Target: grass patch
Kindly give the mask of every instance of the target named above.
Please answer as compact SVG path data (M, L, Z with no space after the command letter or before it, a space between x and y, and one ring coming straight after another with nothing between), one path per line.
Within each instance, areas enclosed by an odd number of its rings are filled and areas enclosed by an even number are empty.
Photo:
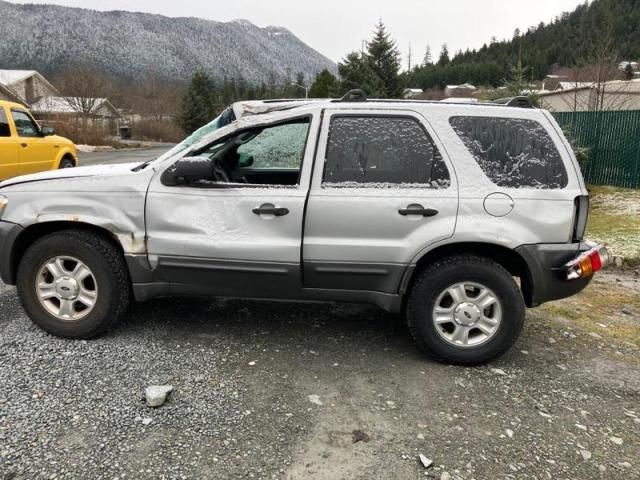
M587 231L587 238L609 245L614 255L623 257L626 263L632 266L640 265L640 191L606 186L595 186L589 188L591 196L591 207Z
M625 287L622 283L617 283L612 275L600 275L593 281L591 285L577 296L544 305L539 310L549 318L560 317L569 320L577 329L598 334L603 337L610 337L622 342L626 342L640 348L640 295L637 290ZM622 312L624 306L628 306L633 314L628 316Z

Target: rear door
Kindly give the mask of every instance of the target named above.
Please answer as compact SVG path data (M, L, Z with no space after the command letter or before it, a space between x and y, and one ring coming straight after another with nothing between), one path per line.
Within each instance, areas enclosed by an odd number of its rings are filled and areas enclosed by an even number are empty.
M49 170L52 168L57 151L55 144L42 136L39 127L33 118L24 110L12 109L11 112L18 138L18 158L17 175L24 175Z
M10 178L16 175L16 164L18 160L18 145L15 136L12 135L12 131L5 108L0 105L0 181Z
M397 293L404 272L414 256L427 246L451 237L454 232L458 207L458 192L455 174L442 146L424 117L413 111L362 110L345 113L337 110L325 112L307 211L303 246L304 284L306 288L357 290L387 293Z

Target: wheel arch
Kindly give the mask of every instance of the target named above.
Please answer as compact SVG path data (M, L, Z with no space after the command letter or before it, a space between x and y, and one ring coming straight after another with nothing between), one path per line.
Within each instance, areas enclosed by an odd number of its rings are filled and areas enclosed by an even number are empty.
M22 258L30 246L43 236L69 230L78 230L92 233L98 235L112 243L124 256L124 249L117 236L108 230L98 226L86 223L79 222L57 221L37 223L26 228L19 234L14 243L11 251L9 268L10 282L15 285L18 267Z
M409 267L402 282L400 293L406 298L420 273L435 261L447 257L458 255L472 255L491 259L503 267L512 275L520 279L520 287L527 307L533 306L533 276L527 261L518 253L512 249L496 244L477 242L462 242L443 245L430 250L422 255L413 266Z

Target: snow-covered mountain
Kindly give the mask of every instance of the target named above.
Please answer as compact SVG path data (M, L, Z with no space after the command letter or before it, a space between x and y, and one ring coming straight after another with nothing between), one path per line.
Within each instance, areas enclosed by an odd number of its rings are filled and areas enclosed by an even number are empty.
M78 65L94 67L117 78L135 80L153 71L170 80L183 81L189 79L196 70L203 69L216 78L243 78L252 83L274 81L278 82L302 72L310 79L325 67L335 72L336 67L334 63L307 45L286 29L279 27L260 28L243 19L225 23L193 18L171 18L158 15L120 11L104 12L50 5L17 5L0 0L0 69L35 69L44 74L50 74Z

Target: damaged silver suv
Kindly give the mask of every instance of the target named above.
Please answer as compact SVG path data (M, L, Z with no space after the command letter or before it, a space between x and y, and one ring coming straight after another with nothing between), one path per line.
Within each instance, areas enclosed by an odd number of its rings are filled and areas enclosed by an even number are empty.
M586 287L594 273L608 263L607 249L583 241L588 211L588 195L576 160L560 129L548 112L511 102L505 105L369 100L356 93L339 100L253 102L234 105L205 129L158 160L149 163L79 168L16 178L0 184L0 273L4 283L16 285L24 308L35 323L51 334L72 338L92 338L104 332L126 312L131 300L144 301L160 296L193 295L305 301L339 301L372 303L392 312L405 312L410 330L420 348L437 360L470 365L490 360L509 350L521 331L526 308L572 295Z

